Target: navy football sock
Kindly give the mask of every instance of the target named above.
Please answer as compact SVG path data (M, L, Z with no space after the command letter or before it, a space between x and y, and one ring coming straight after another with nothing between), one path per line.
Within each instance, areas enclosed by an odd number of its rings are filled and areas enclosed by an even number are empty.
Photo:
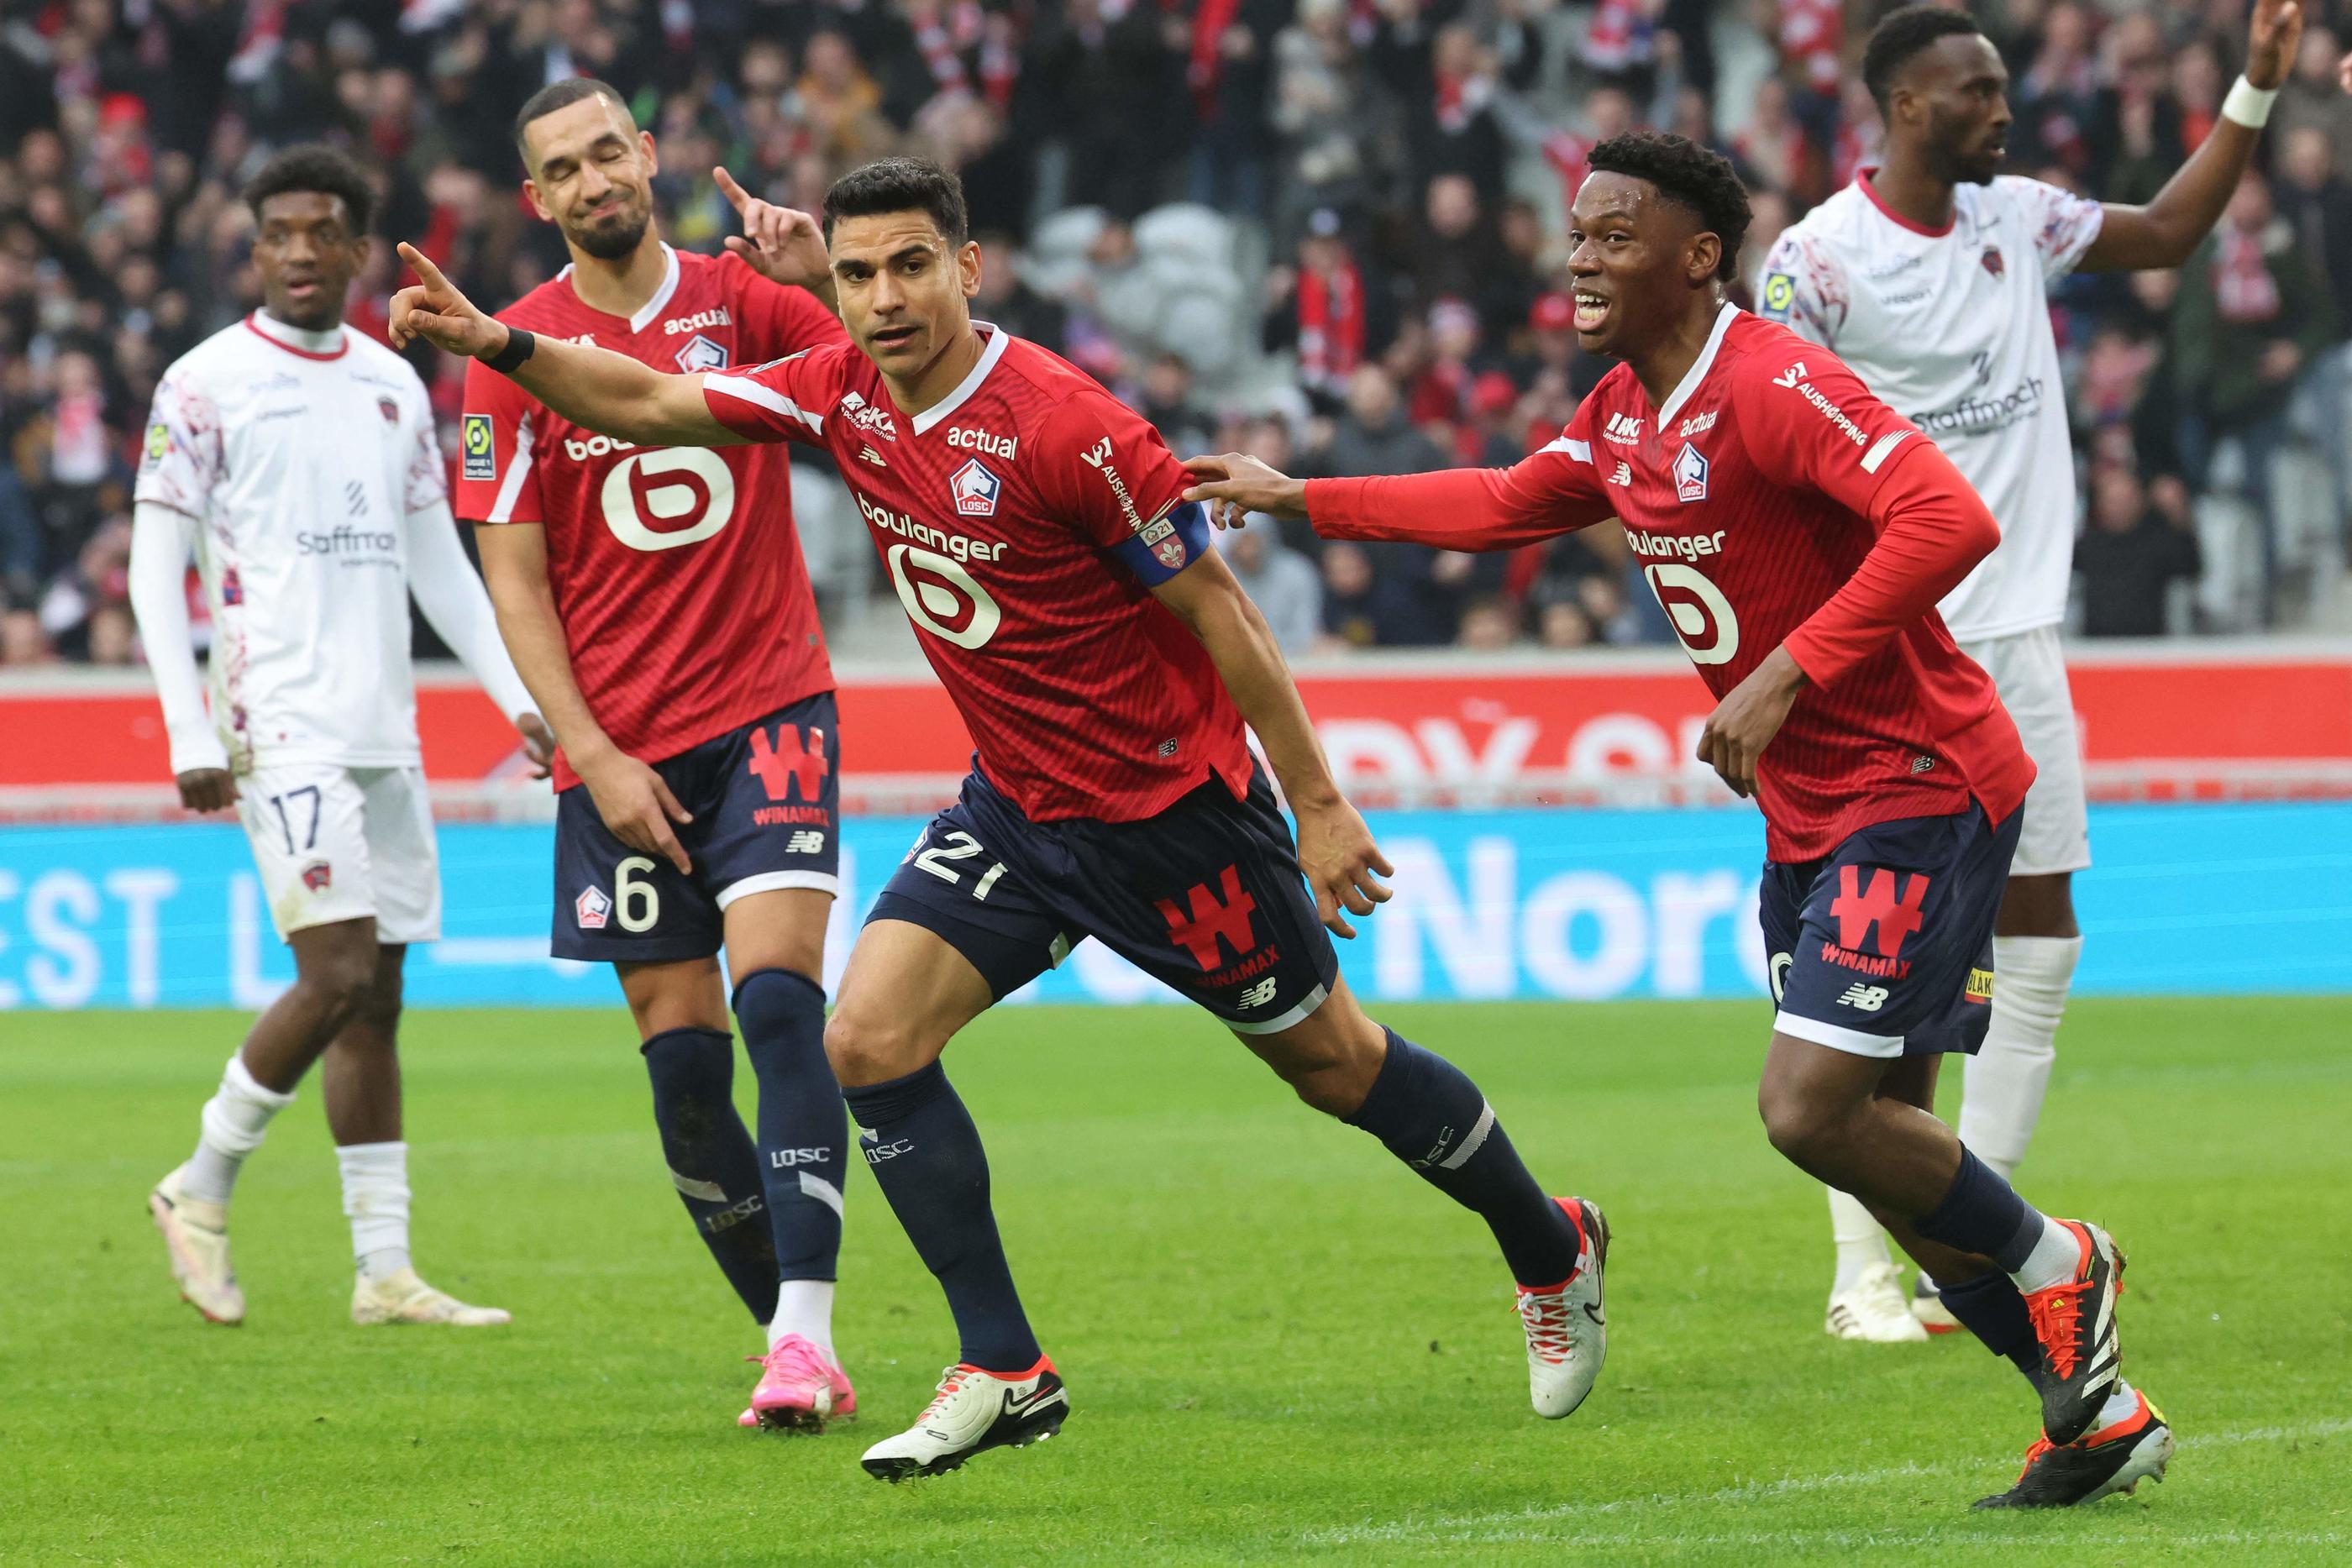
M846 1123L840 1091L824 1050L824 997L818 984L795 972L769 967L746 976L734 989L733 1007L758 1084L757 1132L771 1226L782 1280L835 1280L842 1226L842 1189L846 1162Z
M1939 1288L1940 1299L1955 1318L1995 1354L2010 1359L2031 1381L2040 1366L2040 1350L2022 1295L2006 1274L1990 1272L1976 1279Z
M1042 1354L1015 1291L991 1207L989 1169L976 1126L936 1061L918 1072L887 1082L842 1091L850 1113L866 1136L863 1150L888 1202L921 1260L941 1284L961 1336L961 1361L991 1372L1010 1373L1033 1367Z
M1344 1121L1370 1133L1430 1183L1488 1222L1517 1282L1530 1286L1553 1286L1570 1278L1576 1267L1578 1246L1574 1226L1527 1169L1475 1084L1455 1066L1388 1030L1384 1063L1362 1105Z
M778 1276L774 1243L764 1219L765 1203L757 1153L731 1098L734 1043L724 1031L689 1026L656 1034L641 1047L653 1088L654 1109L666 1162L687 1210L718 1265L757 1321L765 1324L776 1303Z
M1993 1260L2006 1274L2017 1272L2042 1237L2047 1221L2015 1192L2009 1183L1963 1146L1960 1164L1949 1189L1934 1210L1914 1221L1913 1228L1924 1239Z

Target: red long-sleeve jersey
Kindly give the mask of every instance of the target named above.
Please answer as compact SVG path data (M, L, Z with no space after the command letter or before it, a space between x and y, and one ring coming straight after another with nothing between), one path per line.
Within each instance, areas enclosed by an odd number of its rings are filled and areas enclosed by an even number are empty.
M1785 645L1810 680L1757 769L1771 859L1797 862L1825 855L1852 832L1879 821L1960 812L1973 798L1997 823L2020 806L2034 770L1987 674L1959 651L1933 607L2000 538L1992 516L1948 459L1830 353L1783 328L1725 306L1702 356L1660 408L1622 363L1601 381L1558 440L1512 468L1308 482L1305 498L1314 528L1325 537L1409 540L1456 549L1509 549L1615 517L1702 678L1721 697L1776 647Z

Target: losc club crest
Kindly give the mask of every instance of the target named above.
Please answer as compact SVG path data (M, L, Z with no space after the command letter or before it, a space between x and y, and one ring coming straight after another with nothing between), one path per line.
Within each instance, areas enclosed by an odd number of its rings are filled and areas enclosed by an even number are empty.
M1001 479L975 458L965 463L951 477L950 486L956 513L967 517L988 517L994 515L1001 489Z
M676 361L684 374L719 371L728 368L730 361L729 352L724 347L704 334L698 331L676 354Z
M1708 492L1709 462L1696 445L1685 444L1676 455L1673 467L1678 501L1687 504L1704 500Z
M600 930L605 928L612 906L608 896L598 888L592 885L583 890L575 898L575 918L577 926L583 930Z

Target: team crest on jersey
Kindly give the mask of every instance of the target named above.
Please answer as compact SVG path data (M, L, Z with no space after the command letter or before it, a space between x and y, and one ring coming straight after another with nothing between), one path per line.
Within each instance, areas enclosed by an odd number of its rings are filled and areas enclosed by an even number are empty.
M1785 321L1793 307L1795 296L1795 278L1791 273L1772 270L1765 275L1759 294L1759 314L1772 319Z
M1981 263L1989 274L1997 278L2005 276L2005 260L1998 246L1987 246L1980 256Z
M1001 489L1001 479L976 458L966 462L951 477L950 485L955 508L959 516L987 517L994 515Z
M468 413L463 415L461 423L462 476L467 481L490 481L497 477L492 415Z
M329 863L322 862L313 862L304 867L301 873L301 880L306 889L313 893L320 893L329 890L331 884L331 869Z
M1687 504L1704 500L1707 494L1710 464L1696 445L1685 444L1677 455L1673 466L1678 501Z
M224 607L231 607L242 604L244 597L240 577L236 567L232 565L226 568L221 580L220 590L221 600Z
M849 392L843 395L837 406L838 412L856 428L894 442L898 438L895 424L889 411L870 404L858 392Z
M390 396L380 396L377 400L377 405L383 417L387 423L397 424L399 413L398 403Z
M1186 563L1188 557L1187 546L1181 535L1171 527L1167 535L1154 542L1151 547L1154 556L1164 568L1172 572L1181 570Z
M675 359L683 373L692 373L720 371L729 368L730 356L726 348L698 330L677 353Z
M577 926L583 930L601 930L606 926L612 906L609 897L600 889L592 885L583 890L575 898L575 918Z

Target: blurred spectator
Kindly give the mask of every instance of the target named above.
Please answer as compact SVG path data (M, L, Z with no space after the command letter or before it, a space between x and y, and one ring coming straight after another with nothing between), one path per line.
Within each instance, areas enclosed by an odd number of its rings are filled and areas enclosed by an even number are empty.
M1253 514L1244 528L1222 535L1221 548L1236 578L1265 617L1283 653L1297 658L1313 651L1323 624L1323 581L1311 560L1281 543L1275 519Z
M1362 365L1349 378L1346 413L1336 424L1324 465L1332 476L1345 477L1425 472L1447 465L1448 457L1407 421L1399 391L1387 371L1377 365Z
M1207 452L1213 445L1211 421L1194 399L1192 372L1183 357L1172 352L1164 352L1156 357L1146 371L1136 406L1144 418L1158 429L1164 442L1180 458Z
M1480 598L1471 602L1463 612L1455 643L1463 649L1480 652L1507 652L1519 638L1519 619L1516 607L1499 596Z
M2093 473L2088 523L2075 547L2075 568L2082 582L2083 632L2087 636L2160 636L2166 632L2168 589L2174 581L2193 581L2201 570L2201 554L2184 490L2176 477L2157 482L2168 504L2154 505L2136 471L2124 463L2099 465Z

